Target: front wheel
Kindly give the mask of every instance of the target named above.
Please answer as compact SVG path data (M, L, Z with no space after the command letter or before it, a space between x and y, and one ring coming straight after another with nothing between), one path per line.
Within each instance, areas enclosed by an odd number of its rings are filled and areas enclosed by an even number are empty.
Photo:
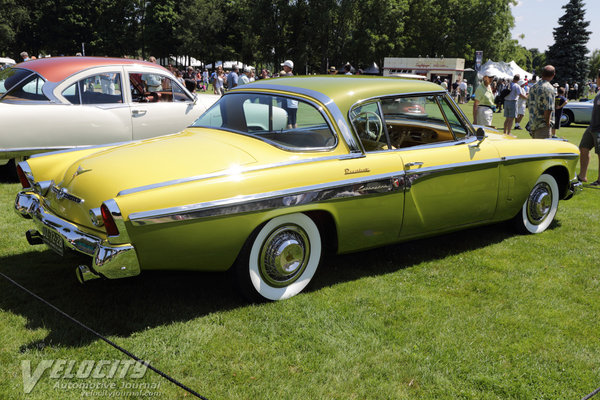
M515 222L517 227L521 232L534 234L543 232L548 228L554 219L558 208L559 194L558 185L555 178L549 174L542 174L538 179L529 194L520 211L515 217Z
M319 229L310 217L300 213L278 216L269 221L260 229L256 235L250 238L234 267L236 276L243 293L252 301L271 300L283 300L298 294L307 286L315 273L320 260L322 247Z

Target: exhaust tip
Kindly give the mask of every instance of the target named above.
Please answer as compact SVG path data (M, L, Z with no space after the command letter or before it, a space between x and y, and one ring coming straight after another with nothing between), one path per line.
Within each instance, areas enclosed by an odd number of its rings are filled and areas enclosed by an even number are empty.
M97 274L91 271L91 270L88 266L84 265L79 265L75 270L78 281L83 284L83 283L91 280L100 278L100 275Z
M29 244L32 245L36 245L43 244L42 235L36 230L28 230L26 233L26 238Z

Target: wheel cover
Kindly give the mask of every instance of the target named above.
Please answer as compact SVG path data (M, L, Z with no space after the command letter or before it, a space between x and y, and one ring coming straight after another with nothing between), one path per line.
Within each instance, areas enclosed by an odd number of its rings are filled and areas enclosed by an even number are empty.
M303 273L308 263L310 256L310 242L306 233L302 228L297 225L290 224L281 226L272 231L264 241L260 252L258 265L260 274L263 280L269 285L275 287L285 287L296 281Z
M546 182L539 182L533 189L530 194L527 201L527 217L530 223L537 225L541 224L549 215L552 208L553 199L552 196L552 189Z

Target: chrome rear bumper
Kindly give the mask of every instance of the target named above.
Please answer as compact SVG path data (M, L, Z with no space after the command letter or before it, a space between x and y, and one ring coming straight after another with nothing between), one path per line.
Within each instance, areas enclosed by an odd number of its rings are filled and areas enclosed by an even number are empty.
M42 233L29 231L27 240L32 244L39 244L39 240L30 240L30 238L44 239L43 232L55 232L62 240L64 247L74 250L92 257L92 264L87 274L78 272L77 277L82 281L98 278L102 276L110 279L114 279L138 275L140 271L139 262L134 247L130 243L120 244L111 244L106 240L88 233L84 232L75 225L55 215L44 206L42 198L39 194L29 191L22 191L17 195L14 205L16 213L25 218L32 219L36 226ZM78 271L87 268L84 266L78 266Z

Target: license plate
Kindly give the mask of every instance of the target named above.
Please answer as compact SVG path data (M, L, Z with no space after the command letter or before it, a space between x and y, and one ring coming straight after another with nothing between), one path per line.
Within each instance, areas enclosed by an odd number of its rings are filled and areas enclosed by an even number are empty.
M56 232L52 230L45 226L43 228L43 239L44 243L54 251L63 257L64 251L64 243L62 237Z

